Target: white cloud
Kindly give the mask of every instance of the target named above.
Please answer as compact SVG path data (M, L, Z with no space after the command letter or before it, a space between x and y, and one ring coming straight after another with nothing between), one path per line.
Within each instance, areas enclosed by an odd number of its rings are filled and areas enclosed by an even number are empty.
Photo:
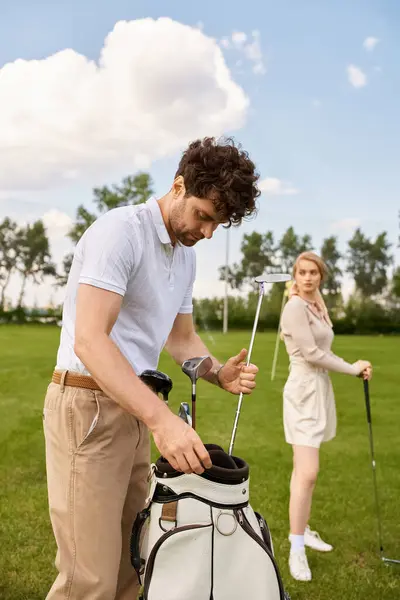
M70 230L73 224L73 221L69 215L56 209L52 209L45 213L42 218L48 237L54 241L60 239L64 238Z
M90 181L111 172L114 168L131 170L149 168L152 161L175 153L185 147L190 140L207 135L219 135L243 127L250 103L242 88L234 82L217 42L198 29L164 18L155 20L148 18L134 21L119 21L106 39L97 63L67 48L43 60L17 60L4 66L0 71L0 190L35 188L40 189L67 180L84 177Z
M277 178L268 177L259 182L259 187L262 193L269 195L295 195L299 193L299 190L294 187L289 183L283 181Z
M363 47L368 51L373 51L376 46L379 42L380 41L378 38L371 36L365 39L363 43Z
M340 232L346 233L350 233L354 231L359 227L360 227L361 223L360 219L356 218L345 218L340 220L332 222L330 228L333 232L342 233Z
M23 214L18 214L14 213L9 216L21 227L26 227L27 225L39 220L42 220L48 237L53 243L64 239L74 223L72 219L68 214L57 209L50 209L42 214L36 211L32 210L25 211Z
M220 45L225 49L233 49L241 53L248 61L252 63L252 70L255 74L262 75L266 73L266 69L264 64L264 60L260 42L260 33L257 29L251 32L251 37L243 31L233 31L230 38L225 37L220 40Z
M262 75L266 73L266 70L264 65L262 61L257 61L253 66L253 72L258 75Z
M234 31L231 36L232 41L234 45L241 47L246 42L247 38L247 37L246 33L242 32L238 32Z
M2 201L6 201L15 200L19 198L19 191L7 190L4 191L0 190L0 202Z
M256 30L252 32L253 41L250 43L244 46L244 51L247 58L253 62L253 72L257 74L265 74L266 71L263 60L263 56L260 43L260 33Z
M364 87L367 83L367 78L365 74L361 69L354 65L348 65L347 70L348 80L353 87L358 88Z

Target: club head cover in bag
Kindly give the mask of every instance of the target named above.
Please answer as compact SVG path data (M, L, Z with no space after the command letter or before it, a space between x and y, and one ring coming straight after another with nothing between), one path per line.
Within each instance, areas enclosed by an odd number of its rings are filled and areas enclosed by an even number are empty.
M199 477L203 477L215 482L229 484L237 484L247 480L249 477L249 466L244 460L238 457L231 456L225 452L221 446L214 444L204 444L209 453L212 463L212 467L204 471L201 475L193 474ZM175 469L162 455L155 463L155 472L156 476L166 479L179 476L184 473Z
M168 400L168 396L173 386L171 378L166 374L158 370L151 369L147 369L141 373L139 377L153 392L157 394L161 393L165 400Z

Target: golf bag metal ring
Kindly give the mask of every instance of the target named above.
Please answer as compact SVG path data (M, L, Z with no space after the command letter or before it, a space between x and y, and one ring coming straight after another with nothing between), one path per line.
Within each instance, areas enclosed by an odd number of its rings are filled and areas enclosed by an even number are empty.
M228 537L234 534L237 528L238 524L237 520L234 518L232 514L226 511L221 510L219 514L217 516L215 522L215 526L218 531L220 534ZM220 518L226 516L227 516L231 518L233 524L231 530L225 531L219 525Z

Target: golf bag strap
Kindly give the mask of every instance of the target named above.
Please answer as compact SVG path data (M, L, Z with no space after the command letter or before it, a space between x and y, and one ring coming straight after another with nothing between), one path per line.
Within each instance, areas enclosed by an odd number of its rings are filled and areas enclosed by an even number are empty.
M146 521L150 515L150 509L145 509L138 513L135 520L132 531L131 536L130 543L130 547L131 563L137 574L139 582L141 583L141 572L145 562L141 559L140 550L140 541L142 529Z
M174 501L163 504L161 516L161 520L176 523L177 519L177 511L178 501Z

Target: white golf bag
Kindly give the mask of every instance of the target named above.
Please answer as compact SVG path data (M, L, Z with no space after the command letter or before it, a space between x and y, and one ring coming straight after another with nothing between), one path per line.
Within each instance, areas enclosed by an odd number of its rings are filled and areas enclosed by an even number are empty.
M249 505L249 467L242 459L228 455L221 447L211 444L206 444L214 466L200 476L195 474L186 475L176 471L165 459L160 458L153 467L150 494L145 508L138 516L133 527L131 543L131 560L142 584L138 600L244 600L283 600L287 599L274 555L272 540L266 521Z

